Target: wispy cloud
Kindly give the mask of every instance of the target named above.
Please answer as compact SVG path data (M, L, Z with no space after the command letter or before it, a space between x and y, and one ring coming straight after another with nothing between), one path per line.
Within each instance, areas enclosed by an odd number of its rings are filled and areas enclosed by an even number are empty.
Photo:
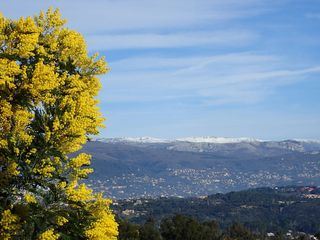
M267 1L257 0L244 0L240 1L232 0L173 0L116 0L94 0L62 1L46 0L31 4L27 1L15 0L6 2L2 2L1 7L4 14L13 17L18 17L22 15L32 15L41 10L51 6L60 8L63 14L69 21L69 25L85 33L102 33L108 31L122 31L144 29L148 29L153 31L156 29L181 28L187 28L213 24L219 21L225 21L235 19L244 18L260 14L268 9Z
M294 67L287 64L283 59L270 55L265 55L254 53L235 53L222 55L179 58L153 57L147 57L131 58L109 63L113 69L113 73L110 74L109 79L105 84L106 88L104 92L107 97L105 100L119 102L134 101L140 102L157 101L170 101L174 100L188 102L195 99L198 103L207 104L228 104L232 103L241 104L256 103L263 100L275 92L278 87L292 84L298 81L303 81L307 77L320 72L320 66L301 68ZM109 92L108 87L113 90Z
M264 55L255 53L247 52L242 52L238 53L234 53L217 55L200 56L174 57L165 57L143 56L131 57L111 62L112 67L124 71L148 70L149 71L156 69L171 69L178 70L177 74L183 72L187 72L191 70L200 69L210 64L222 64L229 63L238 64L249 63L251 64L259 62L271 62L275 63L281 60L277 57L272 55Z
M319 35L318 22L320 18L318 0L310 0L307 5L303 2L267 0L92 0L65 1L45 0L34 2L22 0L1 1L1 10L4 15L11 18L33 15L51 6L60 8L62 14L68 21L68 27L80 31L88 42L89 50L106 53L112 71L103 78L103 90L100 95L102 111L109 117L108 108L112 110L110 131L115 135L122 134L127 136L131 133L151 135L156 134L176 135L178 127L181 134L221 134L234 135L238 131L240 135L252 135L252 128L266 136L270 135L277 136L281 133L285 135L297 133L295 137L320 136L314 130L319 124L310 122L315 107L319 108L318 83L316 78L320 72L318 44ZM266 116L260 106L267 106L274 111ZM283 119L281 127L273 121L276 117ZM292 110L293 115L289 115L289 107L294 105L302 106ZM243 114L244 108L253 108L247 114ZM295 115L299 110L307 113ZM220 108L221 112L210 112ZM288 127L290 121L296 121ZM247 134L246 126L251 131ZM188 125L187 119L193 122ZM167 126L161 127L164 121ZM129 117L132 125L128 124ZM282 107L281 113L277 110ZM219 119L220 114L225 116Z
M195 46L240 46L248 44L257 38L257 35L252 32L243 30L225 30L227 31L199 32L172 33L168 34L155 34L151 33L137 34L121 34L99 35L88 36L87 40L91 50L101 50L124 49L153 48L179 48ZM234 41L236 37L237 41Z

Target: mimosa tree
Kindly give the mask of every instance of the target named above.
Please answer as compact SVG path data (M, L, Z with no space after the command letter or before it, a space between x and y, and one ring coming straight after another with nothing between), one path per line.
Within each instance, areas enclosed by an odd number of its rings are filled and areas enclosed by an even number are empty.
M117 239L117 224L109 207L111 201L103 198L101 194L95 194L82 181L93 170L88 167L90 163L90 156L83 153L71 158L70 153L78 151L87 140L88 136L98 134L98 128L102 126L103 119L97 105L96 96L100 88L100 81L96 76L107 72L106 62L96 55L88 56L85 42L81 34L66 28L58 10L54 11L50 9L45 13L41 13L37 16L10 20L0 15L0 239Z

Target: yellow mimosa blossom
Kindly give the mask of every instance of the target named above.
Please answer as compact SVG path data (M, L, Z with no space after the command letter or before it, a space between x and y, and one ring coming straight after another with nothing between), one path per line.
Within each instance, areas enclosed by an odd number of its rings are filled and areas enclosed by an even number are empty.
M59 226L63 226L64 224L68 222L68 219L64 218L66 217L58 216L56 219L56 224Z
M95 202L91 204L89 208L92 213L96 218L96 219L86 231L85 233L88 238L88 239L97 240L115 240L117 239L118 225L115 221L114 217L112 213L109 208L111 201L107 199L104 199L100 193L96 197Z
M88 201L93 199L92 193L92 189L88 188L85 184L81 184L78 186L76 186L76 182L74 182L68 186L66 190L66 193L69 200L75 202L83 202Z
M37 203L37 201L34 195L30 194L31 193L26 193L24 197L27 203Z
M17 171L18 164L15 162L11 163L10 163L7 168L7 171L10 175L15 176L19 175L20 171L18 169Z
M38 240L58 240L60 235L55 233L53 229L51 229L53 228L49 229L42 233L40 235L38 238Z
M21 226L19 223L19 217L13 214L12 214L10 210L6 210L1 213L0 227L0 239L4 240L8 240L12 239L13 236L16 236L21 227Z

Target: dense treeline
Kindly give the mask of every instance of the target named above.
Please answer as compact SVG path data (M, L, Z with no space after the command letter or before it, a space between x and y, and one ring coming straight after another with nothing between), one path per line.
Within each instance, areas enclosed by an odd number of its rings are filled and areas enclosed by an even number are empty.
M176 214L191 216L201 221L207 221L214 220L218 221L222 229L226 229L235 222L239 222L254 232L284 232L290 230L298 232L315 233L320 231L320 198L307 198L306 195L310 195L315 197L319 196L319 188L313 187L282 187L277 189L265 188L252 189L238 192L232 192L225 194L217 194L202 198L187 198L183 199L175 198L144 199L119 201L118 205L113 207L121 217L130 219L130 221L139 224L144 223L150 215L158 221ZM133 213L126 213L129 209Z
M264 240L268 239L273 240L299 239L304 240L315 239L310 235L299 233L294 233L290 236L285 233L272 233L270 237L265 233L255 233L238 223L234 223L227 228L222 230L216 221L199 221L189 216L181 215L176 215L171 217L163 219L162 221L158 222L151 218L141 225L132 223L126 220L119 219L119 240L255 240L257 239ZM314 236L320 238L320 233Z

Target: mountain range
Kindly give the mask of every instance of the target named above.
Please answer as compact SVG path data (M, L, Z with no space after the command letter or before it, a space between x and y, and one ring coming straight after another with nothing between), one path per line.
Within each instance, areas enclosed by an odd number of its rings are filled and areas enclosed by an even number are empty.
M250 138L195 137L183 138L172 140L147 137L139 138L105 138L95 139L87 143L81 151L92 154L92 165L95 171L87 181L95 189L104 192L107 196L118 199L148 197L171 196L182 197L199 196L245 189L255 187L270 187L288 185L320 185L320 140L297 140L269 141Z

